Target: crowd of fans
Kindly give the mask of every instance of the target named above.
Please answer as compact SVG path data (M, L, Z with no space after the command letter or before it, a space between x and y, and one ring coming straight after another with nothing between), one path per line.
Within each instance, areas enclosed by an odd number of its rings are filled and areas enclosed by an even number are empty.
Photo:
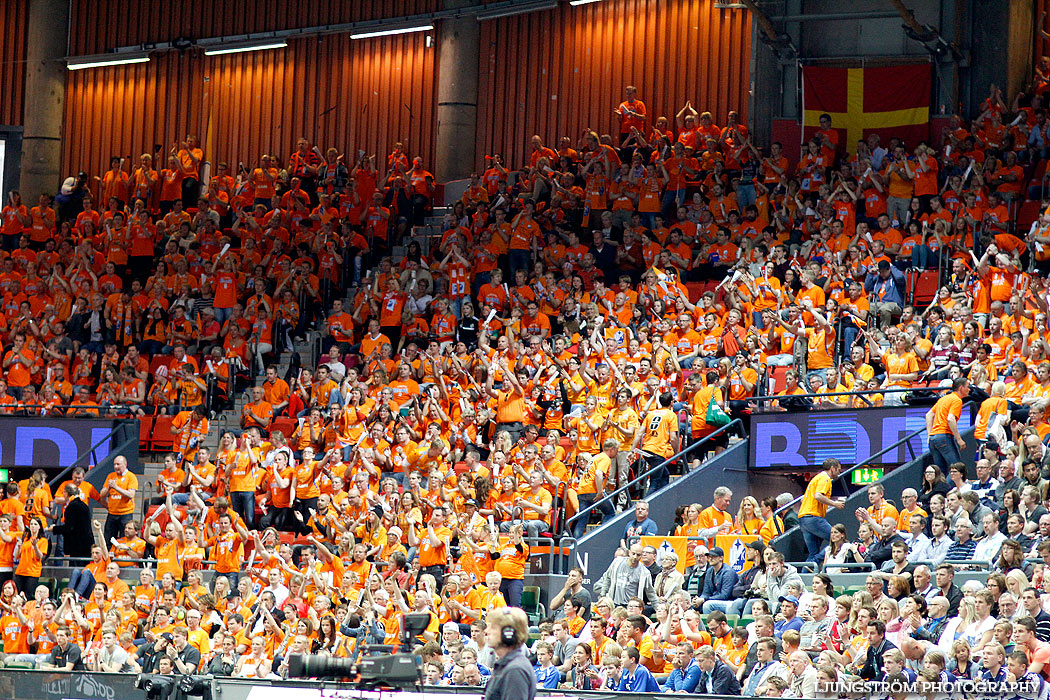
M776 143L761 151L732 111L724 128L687 103L674 118L652 118L629 86L613 134L561 138L556 151L536 136L517 170L493 153L450 210L426 254L415 240L438 193L434 177L398 144L382 163L364 153L352 164L301 139L287 159L264 154L256 167L218 163L212 173L194 136L164 152L117 159L102 177L75 176L29 210L14 191L0 214L3 355L0 412L37 415L170 415L174 445L156 482L140 485L121 458L99 492L78 473L52 493L44 473L8 486L0 510L0 625L7 659L57 668L286 676L288 654L306 651L354 658L366 643L397 643L401 612L430 612L431 625L419 639L429 684L482 685L494 663L481 620L495 607L521 605L526 564L539 536L575 535L699 462L701 454L667 465L680 448L708 436L706 451L722 451L738 428L719 430L752 409L796 410L899 403L929 387L951 384L927 417L935 463L895 507L878 484L870 488L871 508L857 510L857 537L826 521L837 462L811 481L797 516L775 499L741 498L734 516L729 489L716 490L712 506L683 505L673 534L695 538L683 564L633 540L656 531L643 500L593 598L577 569L554 599L530 649L542 686L835 697L851 677L949 683L962 679L1027 680L1042 687L1050 633L1040 558L1050 546L1047 500L1050 370L1045 274L1050 272L1050 215L1040 215L1029 232L1014 229L1019 202L1043 191L1033 173L1049 152L1042 97L1019 95L1009 108L994 88L974 121L955 117L934 145L871 137L844 145L827 114L795 164ZM798 521L820 571L808 585L768 542ZM59 592L38 583L44 560L57 553L90 559ZM978 403L976 479L970 481L958 425L964 400ZM274 356L316 330L324 355L309 368L296 357L282 378ZM215 451L205 446L213 418L245 387L251 396ZM935 270L939 292L926 309L907 304L906 276ZM715 536L756 535L741 573L725 563ZM875 565L863 592L836 591L834 575L854 560ZM977 560L992 568L986 584L954 586L955 560ZM770 406L747 401L769 392L768 367L788 367ZM154 562L130 583L120 573L143 559ZM106 522L90 520L90 502L106 506Z

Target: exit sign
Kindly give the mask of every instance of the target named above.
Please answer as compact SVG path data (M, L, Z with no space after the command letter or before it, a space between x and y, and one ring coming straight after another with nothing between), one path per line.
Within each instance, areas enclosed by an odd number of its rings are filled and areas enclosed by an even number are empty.
M7 482L9 479L9 472L7 468L0 468L0 483Z
M851 483L855 485L864 485L876 483L884 476L884 469L880 468L873 468L865 467L856 469L851 472Z

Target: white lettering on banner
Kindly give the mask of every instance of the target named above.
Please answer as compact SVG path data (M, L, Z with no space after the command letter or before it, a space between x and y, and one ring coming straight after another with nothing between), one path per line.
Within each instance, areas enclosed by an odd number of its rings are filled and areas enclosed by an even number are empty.
M76 692L83 696L109 700L113 700L116 695L115 689L104 683L101 678L91 676L84 674L75 677Z
M577 552L576 555L577 564L582 570L585 577L589 572L589 553L583 553L581 559L581 553Z

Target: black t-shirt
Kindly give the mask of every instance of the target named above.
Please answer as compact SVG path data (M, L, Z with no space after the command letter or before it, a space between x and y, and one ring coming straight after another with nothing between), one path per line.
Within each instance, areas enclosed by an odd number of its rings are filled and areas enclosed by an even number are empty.
M72 671L82 671L86 670L82 658L81 650L77 644L69 643L63 651L58 644L52 648L48 662L56 667L63 668L72 663Z

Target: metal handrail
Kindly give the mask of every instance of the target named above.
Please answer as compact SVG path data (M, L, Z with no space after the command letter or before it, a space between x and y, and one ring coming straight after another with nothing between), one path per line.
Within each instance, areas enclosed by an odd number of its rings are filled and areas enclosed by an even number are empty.
M926 431L926 427L924 426L919 429L909 434L855 465L843 470L839 476L839 480L843 479L854 470L867 466L877 458L899 447L903 444L909 443L911 439ZM791 507L800 502L804 498L804 494L795 498L786 504L777 508L774 512L775 515L788 511Z
M872 562L842 562L840 563L829 563L828 568L845 569L856 569L863 573L876 570ZM843 573L848 573L844 571Z
M570 525L576 521L582 516L590 514L596 508L606 502L612 501L620 494L647 477L652 473L666 467L715 437L738 425L743 429L743 422L739 419L734 419L729 423L719 428L674 454L663 462L658 465L647 470L638 475L631 481L593 503L585 509L578 512L573 516L565 521L563 528L565 532L571 532Z
M893 387L882 389L857 391L795 394L777 394L742 398L746 402L759 402L785 399L790 398L822 398L842 396L858 396L862 398L867 395L895 393L905 393L918 390L927 391L952 391L951 387L947 386L928 386L900 387Z
M73 469L77 467L84 458L93 455L96 449L109 441L117 432L125 427L123 422L119 422L109 433L82 453L68 466L59 473L59 474L49 481L49 486L53 492L62 481ZM134 440L138 441L139 437L137 434ZM120 450L115 450L111 452L117 452ZM130 442L130 439L124 442Z

